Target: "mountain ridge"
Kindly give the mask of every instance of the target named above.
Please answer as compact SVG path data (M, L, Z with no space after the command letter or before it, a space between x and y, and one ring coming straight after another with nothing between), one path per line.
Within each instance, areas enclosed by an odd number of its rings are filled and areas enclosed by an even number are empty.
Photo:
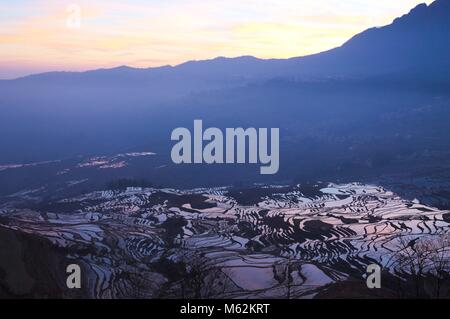
M122 77L140 80L147 78L151 81L155 77L202 77L211 78L224 77L234 79L272 78L285 76L302 77L333 77L337 76L350 77L386 73L411 67L418 63L428 63L424 57L431 52L433 56L431 65L435 66L436 62L443 60L445 66L450 65L450 46L445 40L450 38L450 0L437 0L429 5L423 3L418 5L402 16L394 19L392 23L381 27L372 27L353 36L340 47L309 55L284 59L263 59L247 55L236 57L219 57L203 60L192 60L176 65L166 65L157 67L139 68L124 65L119 67L97 69L80 72L68 71L61 71L40 73L5 81L40 79L48 80L56 77L67 76L75 78L90 77L106 73L110 76ZM391 47L393 52L387 51Z

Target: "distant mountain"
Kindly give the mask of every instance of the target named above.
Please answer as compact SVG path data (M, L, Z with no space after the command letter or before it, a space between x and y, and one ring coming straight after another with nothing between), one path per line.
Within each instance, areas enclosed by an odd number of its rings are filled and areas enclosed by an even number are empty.
M340 47L326 52L303 58L295 58L291 60L298 63L296 70L299 74L347 76L363 76L402 73L419 74L419 73L448 78L450 69L450 0L437 0L428 6L424 4L418 5L407 14L394 20L392 24L379 28L371 28L355 36Z
M280 173L275 177L284 180L297 178L330 180L341 178L357 180L368 173L377 176L387 171L396 172L401 169L415 169L422 164L443 165L450 161L450 40L450 0L438 0L429 5L421 4L388 26L367 30L355 36L340 47L324 52L304 57L264 60L249 56L188 62L175 66L141 69L124 66L83 72L51 72L0 82L0 164L22 164L59 159L64 160L79 156L94 156L146 150L158 153L158 169L133 171L133 177L146 177L153 182L163 185L184 186L220 185L244 181L252 181L261 177L246 166L221 168L212 167L175 166L170 159L170 131L177 126L191 127L194 119L203 119L205 125L220 127L279 127L281 139ZM37 183L25 170L19 179L14 172L0 172L0 186L18 182L17 191L23 185L35 185L52 178L43 172ZM124 170L118 169L118 177L127 177Z
M405 72L411 74L427 74L433 77L448 78L450 67L450 0L437 0L430 5L420 4L403 16L394 20L392 24L378 28L372 28L356 35L340 47L309 56L286 59L272 59L264 60L249 56L233 58L220 57L209 60L187 62L173 67L169 66L141 69L124 66L110 69L102 69L85 72L53 72L34 75L18 79L21 82L53 82L72 84L80 81L84 84L88 84L125 85L151 85L158 90L170 86L173 92L187 93L204 89L233 85L240 81L261 80L269 78L292 77L303 79L330 77L364 77Z

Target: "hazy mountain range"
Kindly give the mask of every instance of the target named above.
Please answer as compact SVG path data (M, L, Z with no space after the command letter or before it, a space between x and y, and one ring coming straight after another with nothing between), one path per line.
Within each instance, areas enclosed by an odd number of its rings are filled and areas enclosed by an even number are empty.
M151 151L159 154L153 168L144 167L139 174L159 183L191 186L195 184L224 184L239 181L261 180L256 167L182 167L172 165L169 157L171 130L179 126L192 126L193 118L203 119L206 126L229 127L281 127L281 157L280 174L272 178L282 180L348 177L359 179L363 176L401 170L411 171L422 165L441 166L450 161L450 132L448 125L450 114L450 0L437 0L428 6L422 3L387 26L369 29L355 36L340 47L321 53L303 57L263 60L249 56L188 62L177 66L142 69L123 67L82 72L53 72L0 81L0 163L27 163L39 161L68 159L77 156L107 155L130 151ZM18 179L0 171L0 180L13 180ZM155 172L154 167L165 167ZM34 179L28 176L27 183Z
M185 88L193 86L195 91L210 86L226 85L227 81L259 80L277 77L292 77L298 79L325 78L347 78L389 75L400 73L424 72L430 75L448 79L449 74L443 74L442 67L450 67L450 47L449 43L450 29L450 0L437 0L428 6L424 3L417 6L408 13L396 19L389 25L378 28L371 28L354 36L340 47L324 52L303 57L296 57L288 59L260 59L250 56L231 58L219 57L211 60L191 61L175 66L166 66L142 69L122 66L111 69L102 69L84 72L52 72L28 76L18 79L19 82L35 83L85 85L101 84L126 86L128 81L150 85L149 89L160 87L162 83L176 87L179 81L189 80L190 83L183 82L180 86ZM206 87L196 87L200 83Z

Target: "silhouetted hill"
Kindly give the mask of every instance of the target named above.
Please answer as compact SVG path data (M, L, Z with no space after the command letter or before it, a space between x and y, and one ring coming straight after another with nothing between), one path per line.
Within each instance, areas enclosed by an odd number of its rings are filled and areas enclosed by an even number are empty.
M448 72L442 72L450 69L450 0L437 0L430 5L420 4L402 17L395 19L393 23L385 27L369 29L355 36L340 47L327 52L302 59L296 59L300 65L298 71L313 74L344 76L363 76L402 73L409 74L427 71L426 73L434 77L445 75L448 80Z

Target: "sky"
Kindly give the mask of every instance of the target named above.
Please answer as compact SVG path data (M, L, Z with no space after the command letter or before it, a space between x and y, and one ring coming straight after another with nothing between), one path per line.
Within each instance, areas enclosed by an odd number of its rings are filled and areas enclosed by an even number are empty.
M73 1L55 0L0 0L0 79L14 78L29 74L50 71L79 71L125 65L144 68L165 65L175 65L186 61L208 59L220 56L232 57L250 55L262 58L285 58L316 53L341 45L352 36L370 27L388 25L393 19L406 13L418 4L424 2L428 4L433 1L401 0L213 0L78 0Z

